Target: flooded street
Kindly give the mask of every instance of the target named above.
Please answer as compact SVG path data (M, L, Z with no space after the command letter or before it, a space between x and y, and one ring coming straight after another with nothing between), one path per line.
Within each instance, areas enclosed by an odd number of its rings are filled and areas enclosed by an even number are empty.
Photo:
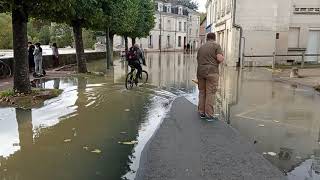
M184 96L193 103L197 103L197 93L196 86L192 81L196 74L196 55L185 55L181 53L168 53L160 55L156 53L149 53L146 58L147 62L146 70L149 74L149 81L147 85L140 87L134 87L131 91L126 90L124 84L127 67L125 62L118 59L114 63L114 70L106 71L103 60L89 63L89 71L107 72L106 76L73 77L49 80L43 85L47 88L64 89L62 95L46 102L42 108L28 110L9 108L0 108L0 180L31 180L84 179L100 180L134 179L139 163L141 153L145 145L155 132L170 109L171 101L180 96ZM320 101L320 95L313 90L300 87L295 87L278 82L272 80L272 73L265 68L247 68L241 71L227 67L221 68L220 89L218 94L216 110L222 119L229 123L253 144L257 152L261 154L274 165L287 174L289 180L312 179L320 179L320 113L319 109Z
M234 70L226 69L223 71L221 96L222 110L227 113L227 121L252 143L255 144L256 151L262 155L287 175L289 180L314 179L320 179L320 117L319 107L320 103L320 95L312 89L284 84L276 81L272 81L272 76L271 72L263 68L248 68L240 72Z
M126 90L124 86L124 80L126 72L126 65L119 60L115 62L115 69L105 77L84 77L50 80L43 84L46 88L59 88L64 90L62 95L46 102L44 107L36 109L28 110L9 108L0 108L0 180L13 179L29 180L42 179L52 180L61 179L110 179L133 178L138 167L140 156L144 146L157 128L169 109L172 101L180 94L193 90L195 86L192 82L187 80L192 78L195 74L196 67L194 58L186 57L182 54L173 54L163 55L162 60L156 53L148 56L148 70L150 77L148 87L137 87L130 91ZM105 71L103 60L89 64L89 71ZM139 144L135 145L136 140Z

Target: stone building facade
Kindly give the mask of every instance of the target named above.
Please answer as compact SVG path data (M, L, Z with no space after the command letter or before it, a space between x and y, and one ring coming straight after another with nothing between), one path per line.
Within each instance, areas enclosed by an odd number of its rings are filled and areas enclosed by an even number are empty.
M148 37L135 40L140 46L147 51L182 51L188 43L195 48L198 48L200 43L200 13L183 6L177 5L174 0L171 1L167 0L155 0L155 26ZM117 35L114 39L114 47L117 49L124 49L124 38ZM131 41L129 38L129 45L131 45Z
M227 61L227 64L233 66L241 64L247 65L248 64L259 66L268 65L272 64L273 57L251 58L243 58L243 56L269 56L274 54L281 55L286 55L302 53L311 54L320 54L320 0L258 0L253 2L252 0L207 0L206 6L207 10L207 30L211 32L216 32L218 41L223 47ZM276 60L279 63L291 59L298 60L302 57L277 57ZM313 62L317 62L320 58L316 57L306 57L306 61Z
M200 45L203 45L206 41L206 28L207 22L206 18L204 18L201 23L200 26Z

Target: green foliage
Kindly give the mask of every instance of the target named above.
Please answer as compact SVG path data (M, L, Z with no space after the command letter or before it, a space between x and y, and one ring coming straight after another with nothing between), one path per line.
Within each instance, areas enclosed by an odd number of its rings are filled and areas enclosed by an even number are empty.
M0 14L0 45L0 49L12 49L13 44L12 37L12 25L11 20L12 22L11 16L8 14Z
M1 2L0 0L0 13L8 12L10 8L10 4L7 2L2 0Z
M93 49L94 47L95 42L96 44L96 36L95 36L93 31L89 30L86 30L86 28L83 32L83 38L84 48L87 49Z
M154 8L154 4L152 0L140 0L139 5L138 19L134 27L134 29L130 34L129 36L133 38L140 38L147 37L152 29L153 29L155 25Z
M35 43L38 42L42 43L40 44L48 45L50 42L50 33L51 23L46 21L35 19L31 18L28 23L28 40Z
M206 18L207 14L205 13L201 13L200 18L200 22L204 22L202 21Z
M73 35L72 28L66 24L53 24L51 27L51 40L50 38L51 43L57 43L58 47L61 48L69 46L71 46L72 48L74 40L73 39Z
M97 21L95 21L94 29L100 30L105 32L107 28L110 28L110 33L113 34L124 35L129 33L133 31L135 25L138 18L139 6L139 0L100 0L103 15L99 18L101 19Z
M177 4L179 4L189 8L193 10L198 10L199 6L199 4L193 0L178 0Z
M14 96L15 95L14 91L10 89L10 90L1 91L0 94L0 100L2 98Z

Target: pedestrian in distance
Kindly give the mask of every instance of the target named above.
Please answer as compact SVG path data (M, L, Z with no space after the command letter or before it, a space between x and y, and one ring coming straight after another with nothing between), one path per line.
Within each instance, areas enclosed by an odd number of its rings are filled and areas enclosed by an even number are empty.
M59 67L59 51L56 43L53 43L52 47L53 61L53 67Z
M198 63L197 74L198 81L199 97L198 111L202 119L217 120L217 119L214 115L215 94L216 94L219 83L219 66L224 60L223 52L220 45L216 41L216 35L213 33L209 33L207 36L207 42L203 45L202 45L198 51L197 60Z
M42 68L43 63L42 50L41 45L40 43L36 43L35 46L35 50L33 54L34 56L35 67L35 71L34 76L37 77L43 77L44 75L43 70L43 66Z
M34 55L33 55L35 48L35 46L31 43L33 42L28 42L28 55L29 71L30 73L34 72L35 64L34 59Z

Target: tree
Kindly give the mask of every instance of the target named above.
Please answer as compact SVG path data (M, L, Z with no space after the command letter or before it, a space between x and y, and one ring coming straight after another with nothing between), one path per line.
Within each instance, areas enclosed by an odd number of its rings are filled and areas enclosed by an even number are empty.
M147 37L152 29L154 28L155 24L154 10L154 6L153 1L149 0L140 0L139 5L138 19L134 27L134 29L129 35L132 39L132 45L136 44L135 43L136 38L140 38Z
M55 0L57 1L45 0L38 1L30 0L1 0L0 5L0 12L11 12L12 14L13 43L14 57L14 86L13 88L15 92L20 93L31 93L31 88L29 75L27 45L28 40L27 33L27 25L28 19L30 14L37 14L37 10L42 10L45 12L52 12L58 9L61 9L61 5L69 0Z
M46 15L45 18L49 19L54 22L67 23L72 27L73 31L76 51L76 55L78 68L78 73L86 73L87 71L86 60L84 52L83 33L83 28L88 28L92 26L97 21L101 20L102 15L102 11L100 1L94 0L69 0L61 2L61 3L59 8L54 11L50 12L46 11L46 9L40 9L38 15ZM40 16L39 18L44 18Z
M30 41L35 42L33 43L39 42L42 44L48 45L50 42L50 35L51 23L47 21L41 20L42 19L29 18L29 21L27 25L28 39Z
M182 5L189 8L193 10L198 10L199 6L199 4L193 0L178 0L177 3L177 4Z
M61 48L69 46L71 46L72 48L74 40L73 39L73 33L72 29L69 25L65 24L60 24L54 23L51 27L51 31L50 33L51 37L50 39L51 43L57 43L58 47Z
M106 39L107 62L107 69L112 65L113 47L113 38L115 34L123 35L129 32L133 31L135 25L138 18L138 10L139 6L138 5L140 0L121 0L123 1L115 0L101 0L103 12L103 23L99 23L98 29L105 31Z

